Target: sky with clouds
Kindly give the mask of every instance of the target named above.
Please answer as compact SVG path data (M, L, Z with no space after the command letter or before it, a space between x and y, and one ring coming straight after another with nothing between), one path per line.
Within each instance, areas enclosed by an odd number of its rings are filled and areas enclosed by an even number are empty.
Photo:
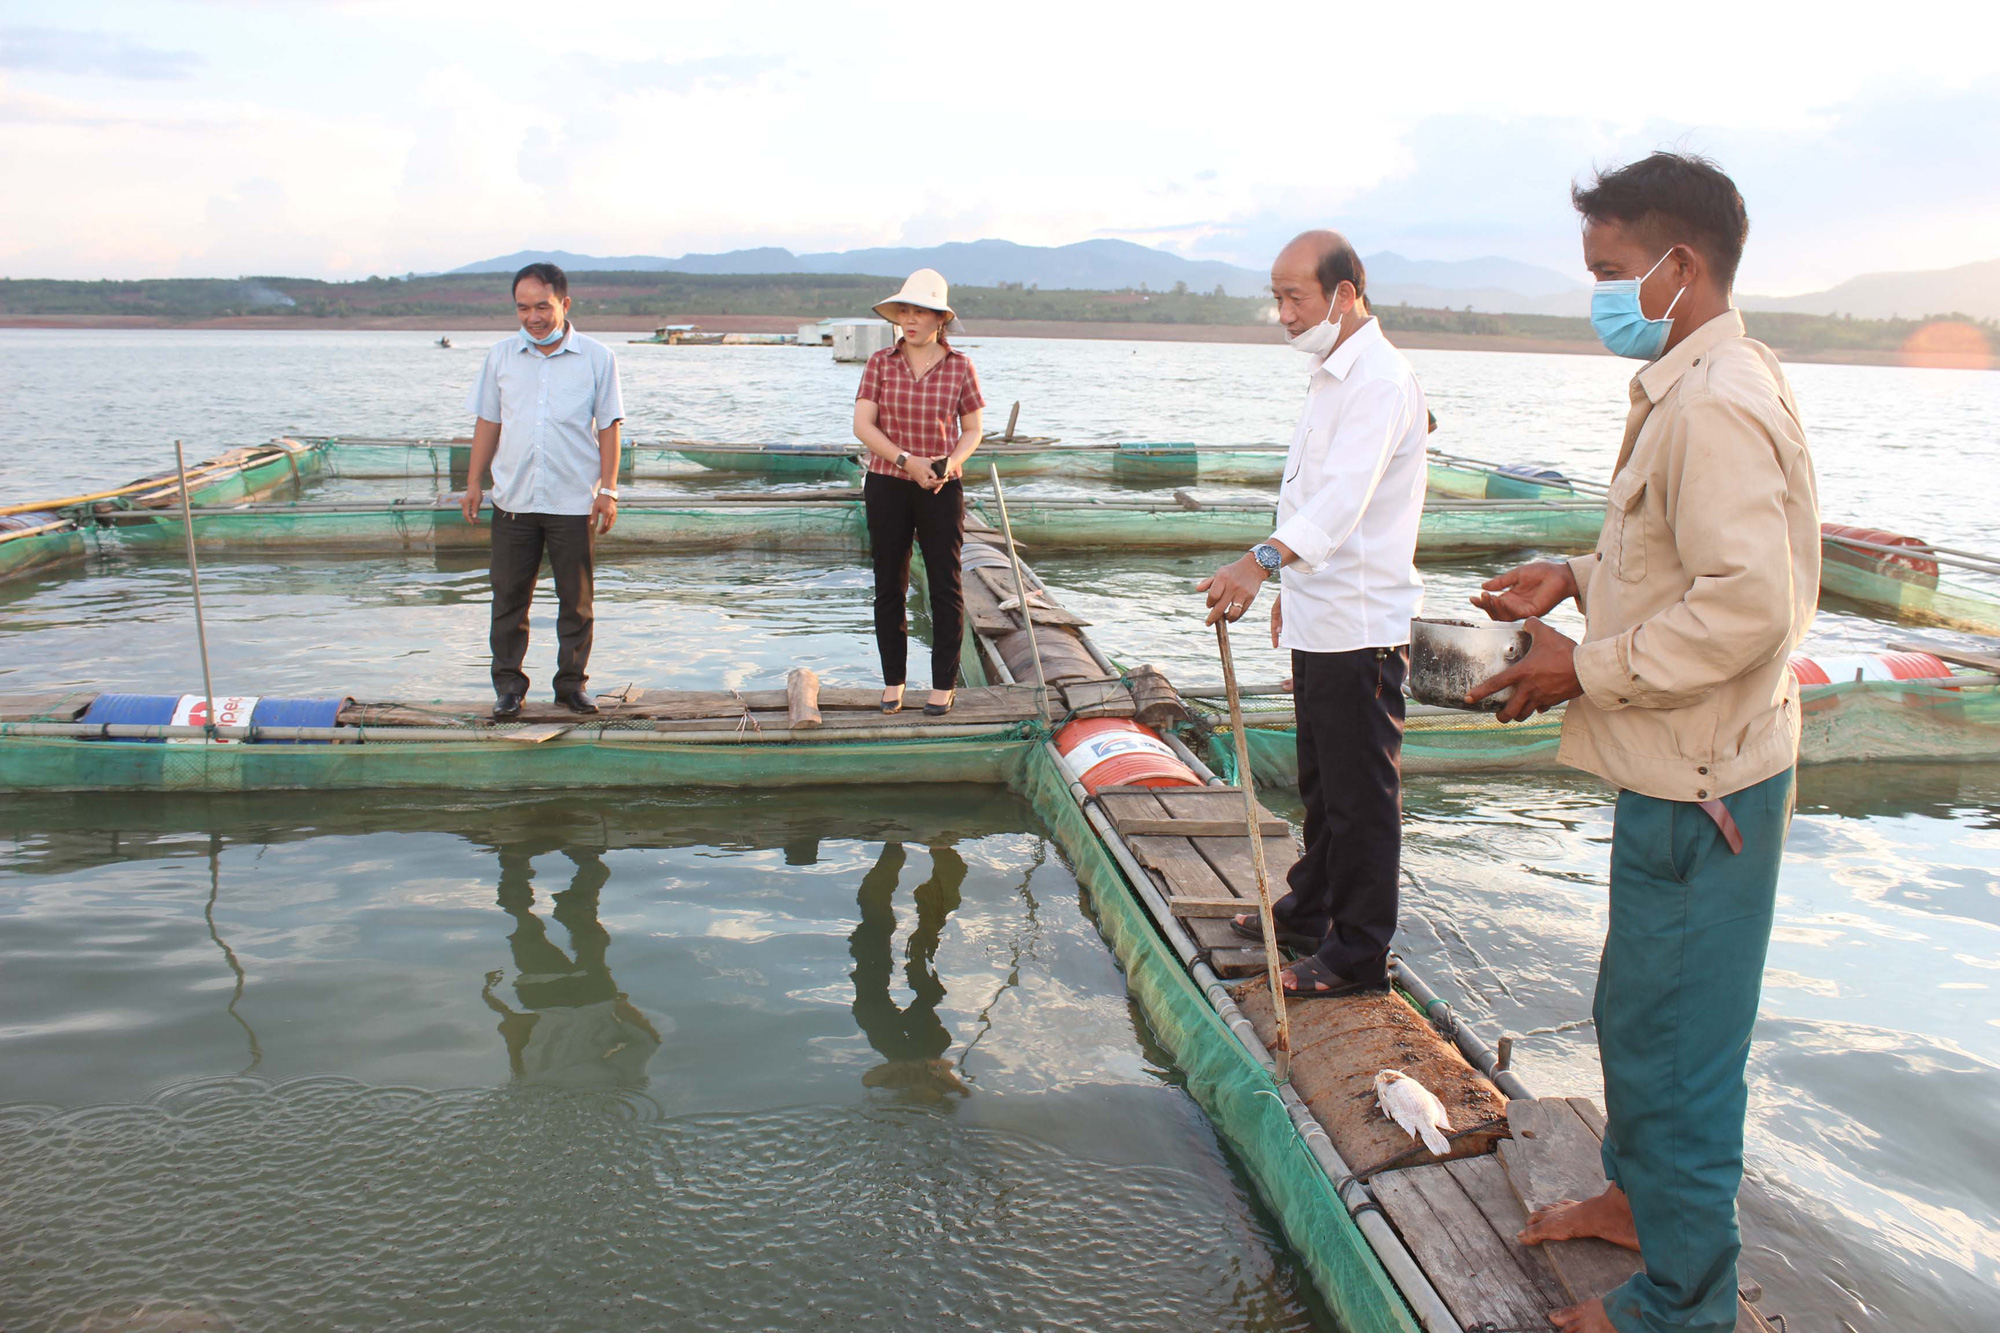
M12 277L359 276L439 269L522 248L665 255L771 244L802 251L999 237L1045 245L1109 235L1257 267L1304 225L1341 225L1362 248L1441 260L1494 254L1576 271L1571 178L1668 144L1715 156L1744 188L1754 229L1739 285L1762 294L1815 290L1867 270L1932 268L2000 257L2000 31L1991 2L1868 7L1741 0L1728 6L1201 4L737 4L220 0L214 3L0 0L0 265Z

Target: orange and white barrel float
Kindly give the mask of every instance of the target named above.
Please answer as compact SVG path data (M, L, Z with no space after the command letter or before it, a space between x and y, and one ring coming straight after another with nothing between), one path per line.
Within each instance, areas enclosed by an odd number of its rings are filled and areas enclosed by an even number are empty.
M1128 719L1090 719L1071 722L1056 733L1056 747L1087 792L1093 793L1106 786L1199 787L1202 783L1154 730Z
M1877 653L1811 657L1795 656L1790 659L1790 669L1801 686L1829 685L1854 681L1903 681L1948 679L1952 673L1948 665L1934 654L1919 652L1881 652Z

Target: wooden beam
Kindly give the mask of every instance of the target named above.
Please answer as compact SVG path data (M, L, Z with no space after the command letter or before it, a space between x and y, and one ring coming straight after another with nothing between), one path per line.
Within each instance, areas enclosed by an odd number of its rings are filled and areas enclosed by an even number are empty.
M1168 898L1169 910L1179 917L1229 917L1245 911L1245 899L1233 898L1192 897L1175 895Z
M1499 1145L1500 1159L1517 1197L1529 1213L1565 1200L1586 1200L1602 1193L1607 1186L1600 1160L1600 1141L1567 1100L1559 1098L1510 1101L1507 1112L1512 1137ZM1541 1247L1571 1301L1581 1303L1604 1295L1642 1269L1639 1254L1595 1238L1545 1242Z
M789 721L794 729L816 728L824 724L819 705L820 681L816 673L804 667L794 667L788 672L786 690Z
M1125 836L1212 837L1246 838L1248 828L1243 820L1175 818L1133 818L1116 822L1119 832ZM1288 837L1291 832L1290 826L1281 819L1260 820L1259 831L1265 837Z

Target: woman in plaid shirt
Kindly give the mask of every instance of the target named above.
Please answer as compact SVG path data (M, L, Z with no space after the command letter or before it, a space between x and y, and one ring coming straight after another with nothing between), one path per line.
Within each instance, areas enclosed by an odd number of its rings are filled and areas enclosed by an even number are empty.
M933 269L914 272L897 295L875 306L874 311L900 328L897 344L870 356L855 399L854 432L869 451L864 497L875 580L874 621L885 686L881 709L887 714L901 710L907 669L906 603L913 541L924 554L933 629L931 691L924 712L935 717L949 712L955 695L963 621L960 555L963 538L962 470L981 440L983 400L972 361L949 344L944 333L954 322L945 279Z

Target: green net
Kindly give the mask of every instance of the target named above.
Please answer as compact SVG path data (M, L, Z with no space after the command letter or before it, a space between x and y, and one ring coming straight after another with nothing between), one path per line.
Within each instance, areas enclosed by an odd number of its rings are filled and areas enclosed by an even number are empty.
M15 536L0 531L0 581L39 568L62 565L82 559L87 552L87 541L83 532L72 526L58 531L46 532L25 532Z
M1945 583L1927 585L1830 557L1822 563L1821 582L1822 596L1829 594L1854 603L1869 613L1988 635L2000 635L2000 599L1974 589Z
M1800 762L1807 765L1860 761L2000 761L2000 690L1992 686L1946 687L1919 682L1860 681L1808 688L1801 693L1802 728ZM1403 772L1413 775L1550 770L1558 768L1561 711L1522 723L1502 724L1482 713L1411 716L1405 725ZM1288 726L1251 724L1245 727L1253 774L1258 783L1276 786L1297 785L1296 732ZM1205 760L1230 782L1236 779L1234 741L1224 719L1208 736Z
M1023 544L1042 551L1138 550L1171 551L1244 549L1269 537L1273 514L1267 506L1176 508L1107 502L1102 504L1009 497L1008 508L1014 531ZM1602 525L1602 509L1586 504L1566 507L1528 503L1425 510L1419 529L1418 556L1427 559L1448 559L1526 549L1575 554L1593 549Z
M199 549L361 553L484 547L486 524L466 525L456 509L427 500L409 505L373 505L366 502L308 501L235 510L206 509L194 516ZM622 507L616 528L601 543L604 550L637 549L688 551L755 548L779 551L865 552L866 519L859 499L724 503L692 497L681 503L638 498ZM1176 551L1243 548L1270 535L1269 509L1191 511L1009 501L1013 529L1023 545L1042 552L1117 550ZM1525 548L1552 551L1587 549L1595 540L1597 513L1527 507L1489 512L1426 512L1420 531L1419 556L1442 559ZM181 523L171 510L121 515L106 539L141 547L181 545ZM997 527L998 512L977 501L973 509Z
M18 735L0 724L0 789L70 791L122 790L189 791L428 789L495 791L692 786L757 788L907 780L914 775L941 782L1006 782L1018 763L1016 752L1032 744L1033 728L1009 727L976 737L848 742L750 742L742 744L678 744L634 740L615 731L577 731L536 745L506 741L404 742L386 739L328 745L161 743L79 740Z
M294 505L200 512L194 516L199 550L294 551L304 553L374 553L485 548L490 514L477 525L466 524L456 507L350 505L302 502ZM692 500L686 506L636 505L624 508L612 533L601 539L600 549L695 551L734 549L860 553L867 550L865 518L858 501L762 505L705 505ZM114 540L137 547L180 547L183 527L176 515L133 517L110 531Z

